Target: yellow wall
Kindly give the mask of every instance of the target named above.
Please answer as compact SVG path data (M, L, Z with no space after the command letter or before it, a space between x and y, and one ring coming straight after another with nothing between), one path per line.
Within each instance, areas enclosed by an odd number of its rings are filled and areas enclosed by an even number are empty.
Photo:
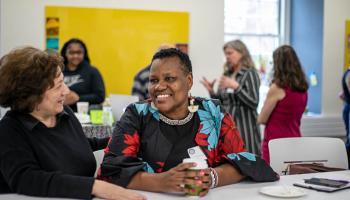
M59 17L59 47L61 48L66 41L73 37L80 38L86 43L91 61L92 65L96 66L102 74L108 94L111 93L130 94L134 75L151 61L152 56L157 48L162 43L188 43L189 34L189 14L185 12L167 12L153 11L131 10L111 9L89 8L65 7L47 6L45 12L47 17Z
M344 59L344 71L350 67L350 20L348 20L346 21L345 34L345 48L344 52L345 50Z

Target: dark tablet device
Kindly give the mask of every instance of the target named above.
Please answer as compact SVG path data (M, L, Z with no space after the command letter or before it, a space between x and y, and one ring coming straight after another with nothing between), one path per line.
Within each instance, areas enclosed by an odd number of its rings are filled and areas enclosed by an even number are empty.
M322 178L312 178L310 179L305 179L304 181L305 183L310 184L324 186L336 188L340 188L347 185L350 182L342 180L337 180Z

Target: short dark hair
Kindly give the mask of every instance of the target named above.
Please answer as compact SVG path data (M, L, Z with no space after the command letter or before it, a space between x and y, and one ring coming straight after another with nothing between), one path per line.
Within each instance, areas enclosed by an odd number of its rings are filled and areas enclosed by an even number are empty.
M33 111L35 106L42 101L43 95L47 89L54 87L54 80L58 75L58 66L63 70L64 65L61 57L57 54L50 53L31 47L25 47L23 48L15 49L0 59L0 79L2 82L0 85L0 105L4 107L9 107L13 110L21 112L29 113Z
M89 57L87 48L84 42L81 40L77 38L73 38L71 39L64 44L61 50L61 55L64 59L64 64L67 65L68 63L67 57L66 54L67 51L69 46L74 43L76 44L80 44L84 50L84 60L89 63L90 63L90 59Z
M159 51L154 55L152 59L152 64L155 59L160 59L174 57L178 57L182 66L182 70L186 73L192 73L192 65L190 59L188 55L180 51L179 49L175 48L170 48L166 49L163 49Z

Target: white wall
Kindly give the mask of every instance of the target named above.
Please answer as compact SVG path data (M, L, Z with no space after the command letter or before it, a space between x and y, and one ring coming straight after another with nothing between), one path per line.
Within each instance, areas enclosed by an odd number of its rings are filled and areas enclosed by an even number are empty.
M1 0L1 32L0 36L1 46L1 55L11 50L12 48L25 45L31 45L39 48L43 48L44 46L45 31L44 26L44 14L43 5L41 1L29 0L31 1L21 0L17 0L13 1L9 0Z
M213 79L221 74L223 60L222 47L224 40L223 31L224 27L223 14L224 1L220 0L1 0L0 11L0 56L17 46L24 45L31 45L40 48L44 48L45 43L44 15L44 5L50 5L116 8L171 11L185 11L190 13L190 56L192 60L194 68L194 85L192 95L207 96L206 92L199 82L199 79L203 76ZM323 114L330 116L341 116L342 103L338 99L337 93L342 90L340 86L344 56L344 42L345 20L350 20L350 0L324 0L324 20L323 79L322 110Z
M224 1L210 0L1 0L0 13L1 22L0 33L0 54L1 56L15 47L25 45L31 45L43 49L45 46L45 41L44 6L49 5L91 7L151 10L170 11L184 11L190 13L190 42L189 46L190 56L193 63L194 79L194 85L192 91L192 95L204 96L208 95L204 88L199 82L202 76L212 79L220 75L222 71L223 56L221 47L224 41L223 29L224 31L224 17L223 15Z
M350 0L324 0L324 27L323 50L323 78L322 101L322 113L329 115L341 116L342 104L338 97L338 94L341 90L341 80L343 71L344 57L344 53L345 21L350 19Z

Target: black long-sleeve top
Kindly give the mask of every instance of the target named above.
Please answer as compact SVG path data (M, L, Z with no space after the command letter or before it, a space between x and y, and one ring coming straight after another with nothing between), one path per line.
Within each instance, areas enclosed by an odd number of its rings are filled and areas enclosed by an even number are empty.
M78 68L74 71L70 71L67 66L63 72L64 76L64 81L70 89L75 92L79 95L79 101L85 102L89 102L91 104L100 104L104 101L105 97L105 88L104 84L103 79L98 69L92 66L88 62L84 61L78 65ZM76 112L76 103L70 106Z
M93 176L96 168L96 162L93 153L96 150L103 149L107 144L109 138L99 139L95 138L91 139L87 139L84 134L81 126L71 109L65 107L63 112L57 115L57 123L55 127L49 128L29 114L23 114L13 111L9 111L0 122L0 193L18 193L28 195L50 197L62 197L87 199L91 198L91 193L94 180Z

